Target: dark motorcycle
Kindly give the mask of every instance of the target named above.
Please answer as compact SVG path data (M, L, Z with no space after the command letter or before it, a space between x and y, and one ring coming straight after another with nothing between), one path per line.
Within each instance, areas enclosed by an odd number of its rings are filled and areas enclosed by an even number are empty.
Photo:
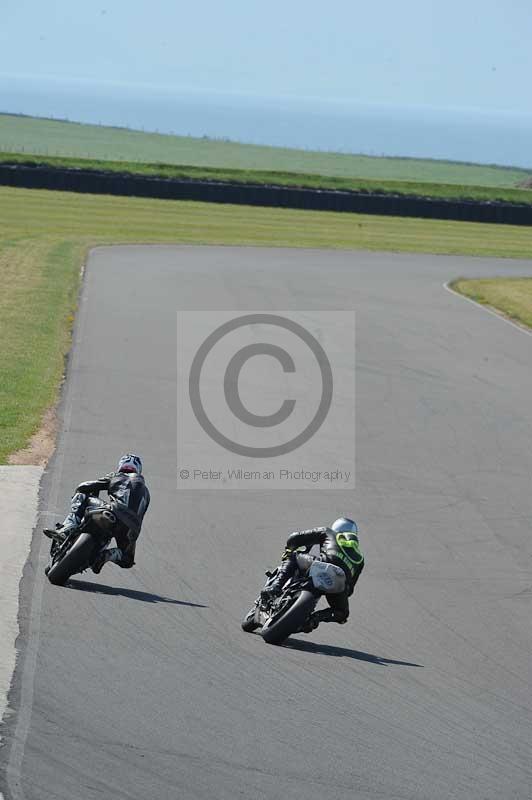
M91 498L89 507L86 511L80 528L74 531L61 543L54 541L51 548L50 561L45 571L49 581L55 585L64 585L72 575L79 573L91 567L101 552L109 543L118 520L113 510L113 505Z
M306 573L297 573L286 581L279 596L267 600L260 595L242 621L242 629L246 632L253 632L259 628L263 639L270 644L281 644L292 634L300 632L308 633L315 629L320 621L328 621L332 618L329 610L314 613L317 604L323 595L341 592L345 587L345 573L341 568L326 562L315 560ZM264 590L271 586L278 573L278 569L266 573L267 579Z

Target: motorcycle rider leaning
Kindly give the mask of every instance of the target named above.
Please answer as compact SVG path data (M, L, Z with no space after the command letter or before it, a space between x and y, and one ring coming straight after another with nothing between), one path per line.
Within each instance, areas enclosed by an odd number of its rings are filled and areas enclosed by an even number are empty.
M118 521L112 532L118 546L104 549L93 565L92 570L98 575L106 562L111 561L124 568L133 567L137 539L140 533L143 519L150 502L150 494L142 474L142 462L139 456L132 454L125 454L119 460L116 471L108 474L99 479L79 484L71 500L71 509L61 526L57 524L56 529L44 529L43 533L59 545L71 533L80 527L87 507L95 501L90 498L98 498L100 491L106 490L112 502L112 509Z
M357 525L353 520L343 517L336 520L330 527L317 527L312 529L294 532L288 538L276 579L261 593L262 599L268 601L281 594L282 588L288 578L292 577L298 569L304 575L308 570L315 559L330 563L342 568L346 577L346 586L344 592L326 595L330 608L326 610L316 612L312 615L310 630L316 627L322 621L334 621L342 625L347 621L349 614L349 598L364 566L364 558L359 546ZM320 545L320 554L316 556L296 551L300 546L310 547L316 545Z

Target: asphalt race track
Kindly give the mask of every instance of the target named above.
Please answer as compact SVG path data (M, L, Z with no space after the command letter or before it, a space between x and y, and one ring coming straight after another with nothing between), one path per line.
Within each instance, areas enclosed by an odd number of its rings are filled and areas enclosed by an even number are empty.
M532 704L530 662L532 650L532 337L444 289L443 283L459 276L532 275L532 262L346 252L162 246L96 249L89 260L62 406L62 427L57 451L43 480L41 526L60 519L75 483L112 469L118 455L130 449L142 453L153 498L131 572L108 565L99 577L86 573L65 589L44 584L46 545L36 533L22 588L20 659L10 700L17 713L8 718L0 766L9 779L0 786L9 800L145 800L269 800L436 799L524 800L532 788ZM356 493L341 491L176 491L176 309L355 309L357 312ZM323 625L312 636L298 635L278 649L240 631L240 620L261 587L264 569L276 564L286 532L328 522L346 510L358 519L367 565L354 595L349 625ZM340 430L329 450L343 448Z

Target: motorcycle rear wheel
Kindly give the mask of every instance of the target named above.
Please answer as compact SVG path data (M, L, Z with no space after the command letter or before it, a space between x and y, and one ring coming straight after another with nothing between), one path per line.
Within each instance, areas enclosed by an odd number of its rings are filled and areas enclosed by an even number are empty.
M47 574L48 579L52 584L61 586L65 584L71 576L87 568L91 563L97 547L96 543L91 535L87 533L82 533L63 557L50 568Z
M298 631L302 626L315 608L317 601L316 596L311 592L304 590L283 614L277 617L275 616L266 622L261 631L261 634L265 642L276 645L283 643L290 635Z

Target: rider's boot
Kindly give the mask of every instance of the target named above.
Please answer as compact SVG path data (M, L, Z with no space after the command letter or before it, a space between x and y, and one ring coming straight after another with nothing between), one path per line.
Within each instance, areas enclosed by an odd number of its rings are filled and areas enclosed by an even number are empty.
M327 609L323 609L313 613L310 617L306 625L302 628L302 632L309 633L316 629L321 622L326 622L339 621L336 617L335 612L331 608Z
M73 496L71 500L71 508L69 513L61 525L56 525L55 529L44 529L43 532L48 538L62 543L70 533L80 528L87 502L87 495L78 491Z
M99 574L106 563L110 561L116 563L120 562L123 558L123 554L121 549L117 547L113 548L109 548L102 550L95 560L92 566L92 570L95 574Z
M261 594L261 598L268 601L281 594L282 588L288 578L294 574L296 565L294 558L289 558L282 563L278 568L276 577L274 581L262 590Z
M63 523L64 524L57 524L55 529L43 529L43 533L49 538L60 543L64 541L70 533L78 529L81 525L81 521L75 514L69 514Z

